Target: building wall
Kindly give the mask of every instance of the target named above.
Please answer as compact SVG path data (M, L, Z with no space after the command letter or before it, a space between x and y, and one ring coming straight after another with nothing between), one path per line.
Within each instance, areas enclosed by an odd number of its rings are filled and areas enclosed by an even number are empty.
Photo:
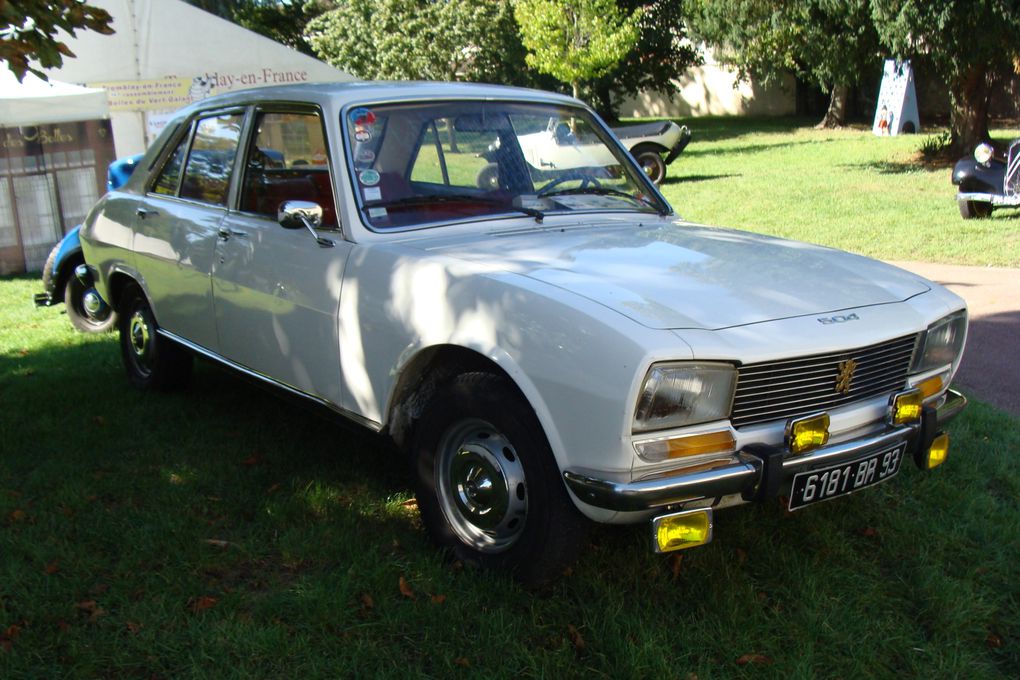
M791 75L765 86L753 80L740 81L735 70L719 62L714 51L701 46L704 64L690 69L675 81L680 93L672 96L657 91L646 91L624 100L619 109L619 114L624 117L694 117L712 115L792 115L796 113L796 83Z

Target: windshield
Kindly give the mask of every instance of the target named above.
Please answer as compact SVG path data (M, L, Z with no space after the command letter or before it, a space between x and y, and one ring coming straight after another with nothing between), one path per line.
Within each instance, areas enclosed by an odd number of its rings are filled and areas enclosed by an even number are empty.
M350 109L346 119L347 149L360 209L368 225L379 230L472 219L528 215L540 220L546 215L568 212L631 212L668 214L669 208L625 158L626 151L618 147L586 110L565 106L508 102L452 101L442 102L391 104Z

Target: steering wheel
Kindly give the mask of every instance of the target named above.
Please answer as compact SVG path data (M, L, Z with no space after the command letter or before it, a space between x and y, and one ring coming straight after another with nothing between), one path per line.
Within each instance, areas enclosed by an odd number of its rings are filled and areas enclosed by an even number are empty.
M601 185L600 181L590 174L575 171L566 173L552 181L535 194L539 197L547 195L556 187L568 181L577 180L581 182L581 189L591 185L599 188Z

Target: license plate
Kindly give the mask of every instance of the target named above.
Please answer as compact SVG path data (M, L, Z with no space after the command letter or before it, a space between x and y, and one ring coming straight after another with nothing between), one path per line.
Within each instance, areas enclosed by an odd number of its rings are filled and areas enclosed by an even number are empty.
M794 476L788 508L792 511L819 502L838 497L877 484L890 478L899 471L906 444L901 444L893 449L877 453L855 461L827 468L800 473Z

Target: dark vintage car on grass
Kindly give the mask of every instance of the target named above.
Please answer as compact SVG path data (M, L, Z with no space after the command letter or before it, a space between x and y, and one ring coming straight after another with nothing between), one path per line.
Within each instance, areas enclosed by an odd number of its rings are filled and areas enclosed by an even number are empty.
M954 168L952 179L953 184L959 187L957 200L961 216L965 219L989 217L994 209L1006 207L1020 207L1020 138L1011 143L1005 156L998 154L990 144L984 143L977 146L972 157L968 156L958 161Z

